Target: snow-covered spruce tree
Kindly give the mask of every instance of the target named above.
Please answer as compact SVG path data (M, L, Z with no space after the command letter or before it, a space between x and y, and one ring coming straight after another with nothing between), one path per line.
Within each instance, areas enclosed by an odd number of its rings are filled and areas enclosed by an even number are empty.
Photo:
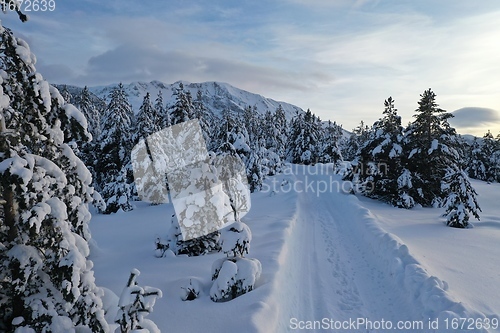
M370 135L370 128L362 120L359 125L355 128L353 130L349 138L345 140L341 141L341 150L343 158L348 161L352 161L355 159L359 152L360 147L364 145L364 144L368 139Z
M92 135L95 140L99 137L101 128L100 117L101 119L100 111L98 107L92 99L91 94L86 85L76 99L76 105L79 109L85 116L87 120L89 128L89 131Z
M287 160L292 163L308 165L316 163L318 159L319 148L318 145L320 134L318 123L316 116L308 109L304 115L298 114L292 121L291 126L291 130L288 143Z
M203 137L207 145L207 149L210 151L215 148L212 144L213 118L212 120L213 115L207 109L203 101L203 94L201 90L198 89L196 98L193 102L193 117L197 119L200 125L201 129L203 133Z
M285 113L281 105L279 105L274 114L272 122L274 125L275 134L274 132L275 142L273 146L273 150L279 157L281 161L285 161L286 151L286 147L288 131L288 124L286 118Z
M444 201L444 207L446 207L446 211L444 215L447 219L446 223L448 226L458 228L467 228L469 225L469 219L471 214L477 219L479 220L479 211L481 211L476 199L476 192L470 183L468 177L464 171L451 167L447 171L443 180L443 190L447 195Z
M484 180L491 182L496 182L500 181L500 141L498 136L496 141L492 134L489 130L483 137L483 141L481 149L481 154L482 154L485 166L485 176Z
M432 90L428 88L421 96L421 100L418 102L419 106L416 110L415 119L408 127L405 134L405 151L406 167L410 172L413 186L409 194L413 198L415 202L425 206L435 206L440 204L444 198L445 193L442 190L441 181L445 175L449 166L459 170L459 159L455 144L456 142L456 132L449 124L447 120L454 116L439 107L435 101L436 95Z
M162 129L164 129L171 126L171 122L170 115L164 104L163 98L162 91L160 90L155 100L154 105L155 108L157 113L160 117L159 122L157 125Z
M152 104L149 92L147 92L143 99L143 102L140 107L136 118L134 134L133 135L134 139L133 140L134 144L138 142L140 138L146 139L149 135L161 130L160 123L160 116L158 113L156 108Z
M469 177L476 179L483 180L487 180L486 173L489 158L483 155L482 146L479 142L476 137L475 137L471 147L471 154L467 169Z
M0 27L0 193L0 268L0 331L10 331L32 329L36 332L71 332L76 327L94 332L104 332L108 330L101 299L102 291L95 284L92 269L92 262L88 260L90 234L88 228L90 217L88 205L92 200L91 176L83 164L75 155L70 144L88 137L86 118L73 106L65 103L60 93L46 82L34 67L35 59L24 41L13 36L10 30Z
M130 152L132 148L132 118L131 120L132 109L126 93L121 82L117 87L112 90L110 94L110 101L103 116L102 123L102 131L98 140L99 144L99 155L96 165L95 170L100 191L107 206L104 213L108 214L117 212L120 208L124 211L128 211L132 209L130 202L132 199L132 181L130 159Z
M152 312L156 299L162 297L162 292L160 289L147 286L143 287L139 286L136 280L140 273L138 269L133 269L129 278L126 286L123 290L119 300L119 310L117 314L115 322L119 325L119 332L122 333L136 332L149 333L160 333L160 330L153 321L152 321L144 317Z
M332 163L335 165L337 165L343 160L341 151L339 147L339 143L342 136L342 128L335 123L328 121L328 127L324 128L321 134L319 159L318 162L323 163Z
M61 96L62 96L65 103L71 103L73 98L72 94L69 91L67 87L67 85L63 85L62 90L60 92Z
M399 189L398 179L403 173L403 168L401 160L402 152L403 128L401 124L401 118L397 113L392 97L389 97L384 103L385 108L383 113L383 117L373 124L371 137L367 140L359 150L360 176L359 179L365 189L364 195L379 199L397 206L406 206L401 199L406 193L405 184L401 184L403 188Z
M229 110L224 110L222 116L216 139L219 145L216 151L219 155L233 154L233 150L240 159L246 164L251 153L249 135L244 123L244 122Z
M175 101L173 107L169 110L170 114L171 124L174 125L187 121L193 118L194 110L192 98L190 91L184 91L184 86L182 82L180 82L179 87L175 89L174 95L175 97Z

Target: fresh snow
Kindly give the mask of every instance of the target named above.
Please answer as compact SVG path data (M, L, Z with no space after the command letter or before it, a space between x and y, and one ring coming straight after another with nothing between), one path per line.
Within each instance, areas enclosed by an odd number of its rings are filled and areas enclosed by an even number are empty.
M272 190L252 194L252 210L241 220L250 227L252 235L251 251L246 257L260 260L262 271L253 290L231 301L214 303L209 296L215 291L211 280L212 268L216 261L226 257L223 253L194 257L168 255L157 259L154 254L155 239L166 236L174 209L170 204L152 206L136 201L136 209L130 212L107 215L94 214L90 225L94 241L91 251L97 285L105 287L107 318L113 318L117 310L110 303L117 302L132 269L139 269L141 284L153 286L163 291L163 297L157 300L152 313L148 316L162 332L288 332L301 325L329 319L340 321L359 320L388 321L395 325L400 321L422 322L425 328L392 331L429 332L429 321L439 319L440 331L444 331L445 321L460 318L497 320L500 312L500 274L496 264L500 255L500 210L498 206L500 185L471 181L479 194L478 200L482 209L481 222L472 221L475 227L471 229L453 229L444 224L443 209L417 208L410 210L398 209L373 200L345 193L340 177L332 173L312 172L306 167L296 167L295 174L278 175L267 180L263 188ZM228 280L235 276L236 265L226 261L220 273ZM200 293L193 301L184 301L189 285ZM383 332L387 330L362 328L342 331L363 332ZM480 332L486 330L474 329L466 332ZM322 331L318 328L307 331Z

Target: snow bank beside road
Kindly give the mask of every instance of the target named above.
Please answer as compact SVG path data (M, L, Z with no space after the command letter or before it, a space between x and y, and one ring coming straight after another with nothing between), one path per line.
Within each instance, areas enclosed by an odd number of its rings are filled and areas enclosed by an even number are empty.
M466 318L470 320L480 318L481 323L485 319L499 318L492 316L488 316L471 308L467 305L457 300L448 292L448 284L437 277L430 275L426 270L411 254L407 246L396 236L387 232L381 228L379 223L369 210L363 207L357 197L353 195L347 195L346 208L357 213L353 217L352 226L359 234L364 242L368 244L379 259L379 263L392 279L394 285L406 293L408 298L420 309L422 318L432 320L437 319L440 324L439 331L443 331L446 323L450 324L453 318ZM487 330L474 326L472 330L468 329L462 330L469 332L489 332ZM452 331L461 331L456 329Z

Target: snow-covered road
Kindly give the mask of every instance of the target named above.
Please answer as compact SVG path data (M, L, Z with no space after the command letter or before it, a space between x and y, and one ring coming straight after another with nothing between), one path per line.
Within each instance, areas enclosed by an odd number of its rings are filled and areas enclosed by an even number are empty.
M311 193L312 189L322 186L326 180L324 175L306 175L297 173L295 182L301 186L297 188L297 210L291 238L288 244L291 267L288 268L293 279L288 279L289 286L285 287L285 292L289 301L295 300L282 308L282 330L297 328L306 328L318 323L312 321L321 321L321 329L328 329L340 325L345 329L360 332L370 331L370 323L363 324L363 321L371 321L376 328L382 325L401 325L400 321L411 321L405 325L412 325L412 332L419 331L416 326L425 320L415 311L415 305L411 304L394 285L386 270L379 268L380 262L375 256L371 248L361 240L353 227L353 219L358 215L359 211L352 211L351 197L340 191L327 191L323 193ZM313 186L306 190L308 184Z

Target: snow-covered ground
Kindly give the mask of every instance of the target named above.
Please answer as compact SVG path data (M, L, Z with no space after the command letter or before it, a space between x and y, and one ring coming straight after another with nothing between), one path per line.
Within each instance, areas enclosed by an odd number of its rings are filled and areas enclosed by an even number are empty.
M442 223L441 210L417 208L410 210L396 209L382 203L348 194L342 190L346 185L329 169L294 167L295 172L277 176L268 180L263 192L252 194L252 210L242 219L251 228L253 235L249 257L260 259L263 270L255 290L226 303L214 303L209 298L211 265L224 254L215 254L199 257L176 257L158 258L154 257L155 239L166 234L173 210L170 205L151 206L138 202L134 211L105 216L95 214L91 222L92 235L97 244L92 250L97 283L119 295L126 283L131 269L140 269L139 284L160 288L163 292L150 317L163 332L262 332L319 331L386 332L390 328L396 332L440 331L464 324L464 332L480 332L479 324L495 326L500 312L500 272L498 265L500 254L500 185L474 182L483 211L481 222L474 223L476 228L465 230L448 228ZM182 288L191 281L202 285L202 294L194 301L181 301Z

